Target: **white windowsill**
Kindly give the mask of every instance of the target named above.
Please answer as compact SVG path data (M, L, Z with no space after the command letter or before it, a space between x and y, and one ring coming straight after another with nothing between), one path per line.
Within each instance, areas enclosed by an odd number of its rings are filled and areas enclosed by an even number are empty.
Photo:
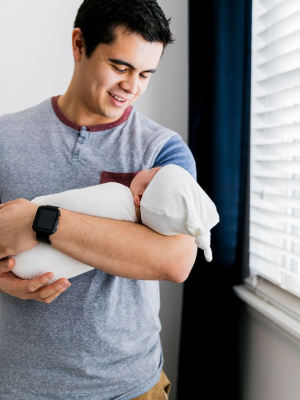
M268 281L263 278L253 276L246 279L244 284L232 287L234 290L237 296L246 303L251 314L255 317L268 324L271 328L276 330L287 339L295 345L300 346L300 297L294 295Z

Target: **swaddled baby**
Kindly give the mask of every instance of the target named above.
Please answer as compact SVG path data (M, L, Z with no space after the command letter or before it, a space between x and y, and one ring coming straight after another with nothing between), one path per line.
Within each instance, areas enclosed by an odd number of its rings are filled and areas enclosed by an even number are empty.
M31 201L39 205L52 205L80 213L106 218L142 223L160 234L167 235L185 234L193 236L198 247L204 250L204 254L207 261L212 261L212 254L210 246L210 229L219 222L219 216L213 202L189 173L177 165L171 164L169 165L140 171L133 179L129 188L120 183L110 182L81 189L72 190L50 195L37 197ZM53 248L49 244L39 243L34 248L14 256L15 264L12 273L23 279L31 279L50 271L54 273L54 277L50 280L49 284L63 277L69 279L95 268L78 261Z

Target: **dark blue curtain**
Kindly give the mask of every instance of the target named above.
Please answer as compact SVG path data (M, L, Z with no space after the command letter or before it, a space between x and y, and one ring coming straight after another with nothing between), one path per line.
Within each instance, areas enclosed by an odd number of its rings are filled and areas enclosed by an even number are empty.
M251 51L251 0L210 0L204 3L194 0L189 1L189 145L196 161L198 174L198 182L216 204L220 217L220 223L211 230L213 259L211 263L206 262L202 251L198 250L197 260L190 275L184 284L183 310L177 394L177 400L202 399L239 399L238 331L239 317L239 302L233 291L233 286L242 282L243 276L243 265L247 264L248 246L248 199L250 101Z

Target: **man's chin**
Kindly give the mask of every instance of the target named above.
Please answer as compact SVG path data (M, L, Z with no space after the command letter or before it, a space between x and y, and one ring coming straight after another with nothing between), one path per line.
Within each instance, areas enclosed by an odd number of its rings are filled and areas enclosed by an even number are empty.
M120 109L112 111L109 111L105 113L105 117L111 121L112 122L113 122L121 118L123 115L126 108L122 109Z

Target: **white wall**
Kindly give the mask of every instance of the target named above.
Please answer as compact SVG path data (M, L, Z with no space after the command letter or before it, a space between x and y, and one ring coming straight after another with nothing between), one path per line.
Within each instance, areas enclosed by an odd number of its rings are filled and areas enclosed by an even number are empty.
M0 2L0 35L2 39L0 73L0 115L19 111L35 105L52 96L65 93L71 79L74 66L71 43L72 26L78 9L83 0L25 0L8 0ZM138 110L148 117L178 132L187 143L188 109L188 66L187 62L188 48L187 20L188 12L188 2L180 0L158 0L167 17L171 17L171 29L177 41L165 52L157 71L152 78L146 93L135 104ZM175 400L177 375L182 293L183 285L166 282L161 282L161 318L163 327L161 335L164 349L165 363L164 367L173 385L170 400Z
M76 12L82 1L78 0L51 0L46 1L32 0L7 0L0 2L0 34L3 40L0 69L0 86L1 90L0 103L0 115L25 109L35 105L54 95L63 94L66 90L73 73L74 63L72 55L71 41L72 25L75 18Z
M239 328L239 352L240 366L239 370L240 376L240 400L299 400L300 396L300 342L294 339L280 328L266 317L250 307L242 303L241 312L241 316Z

